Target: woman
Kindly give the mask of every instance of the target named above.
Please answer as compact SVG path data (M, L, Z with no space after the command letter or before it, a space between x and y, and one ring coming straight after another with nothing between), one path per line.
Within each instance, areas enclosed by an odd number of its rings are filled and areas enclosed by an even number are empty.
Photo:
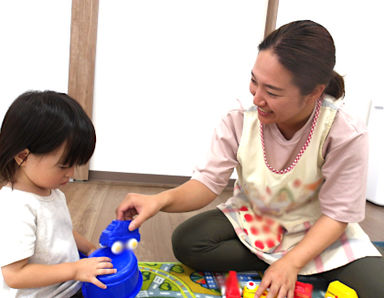
M269 288L269 297L292 297L298 274L309 275L318 274L330 281L337 279L355 289L361 297L384 297L384 291L376 280L383 277L384 260L357 223L363 219L365 214L365 188L367 169L367 132L364 126L353 119L341 108L338 99L344 97L344 82L342 77L333 70L335 63L335 49L333 39L324 27L312 21L297 21L285 25L271 33L259 46L259 53L251 74L250 90L255 106L248 110L230 111L214 134L210 155L205 166L196 169L191 180L178 187L153 196L144 196L137 194L128 194L116 211L119 219L136 217L130 228L134 229L159 211L172 212L182 212L199 209L211 202L225 187L235 167L238 175L233 197L216 209L192 217L175 230L172 240L175 256L182 262L196 269L205 271L252 270L266 270L256 296L260 296L265 289Z

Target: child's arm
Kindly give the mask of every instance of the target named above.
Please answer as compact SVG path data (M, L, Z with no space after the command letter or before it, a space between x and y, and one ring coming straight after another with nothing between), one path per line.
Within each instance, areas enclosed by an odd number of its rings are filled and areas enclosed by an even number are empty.
M114 269L110 259L107 257L97 257L95 258L86 258L75 262L50 265L42 264L33 264L29 263L29 259L25 259L2 267L2 271L3 277L7 285L12 288L33 288L42 287L71 280L76 280L86 282L90 282L101 288L106 288L106 286L97 279L97 275L111 274L116 273L116 269Z
M98 248L83 236L74 230L73 229L73 234L78 250L88 256L94 251Z

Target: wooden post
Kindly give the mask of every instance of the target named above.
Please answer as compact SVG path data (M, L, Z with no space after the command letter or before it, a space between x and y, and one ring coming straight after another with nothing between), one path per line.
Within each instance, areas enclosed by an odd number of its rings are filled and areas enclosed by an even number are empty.
M264 35L265 38L269 33L270 33L275 30L276 26L277 14L278 12L279 0L269 0L268 3L267 13L266 20Z
M90 118L92 118L93 97L94 91L95 63L98 16L99 0L72 0L71 32L70 41L69 77L68 82L68 94L80 103ZM75 172L75 180L88 180L89 164L78 168Z

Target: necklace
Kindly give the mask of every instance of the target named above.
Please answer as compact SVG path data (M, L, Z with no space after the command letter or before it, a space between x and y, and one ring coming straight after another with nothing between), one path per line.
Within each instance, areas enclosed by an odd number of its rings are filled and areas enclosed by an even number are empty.
M269 163L266 156L266 153L264 141L264 135L263 126L260 121L260 129L261 141L263 153L264 160L266 165L268 169L277 174L285 174L292 170L296 164L297 164L301 157L304 153L308 146L311 140L318 118L322 101L323 100L318 100L317 103L315 110L315 113L309 133L306 141L291 164L286 168L281 170L278 170L272 167Z

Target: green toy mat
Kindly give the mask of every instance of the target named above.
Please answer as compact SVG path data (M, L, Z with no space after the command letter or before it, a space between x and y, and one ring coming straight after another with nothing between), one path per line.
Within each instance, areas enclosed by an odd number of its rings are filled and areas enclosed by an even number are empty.
M226 274L210 272L198 272L180 263L174 262L139 262L139 268L143 277L143 285L137 297L195 297L199 298L206 297L221 297L221 285L225 282ZM313 284L313 289L312 298L324 298L328 286L328 282L318 278L313 277L299 276L298 280L302 282ZM242 289L249 280L260 282L263 273L254 271L252 272L238 272L237 276ZM382 254L384 251L384 242L380 241L374 243Z
M180 263L172 262L139 262L139 268L143 277L143 285L137 297L205 297L221 297L221 293L220 289L225 279L225 275L220 273L206 272L198 272ZM312 298L324 297L328 284L324 281L313 278L301 278L300 276L299 281L313 284L314 288ZM261 282L261 273L257 272L238 272L237 274L240 285L243 289L248 280L252 280L257 282Z

